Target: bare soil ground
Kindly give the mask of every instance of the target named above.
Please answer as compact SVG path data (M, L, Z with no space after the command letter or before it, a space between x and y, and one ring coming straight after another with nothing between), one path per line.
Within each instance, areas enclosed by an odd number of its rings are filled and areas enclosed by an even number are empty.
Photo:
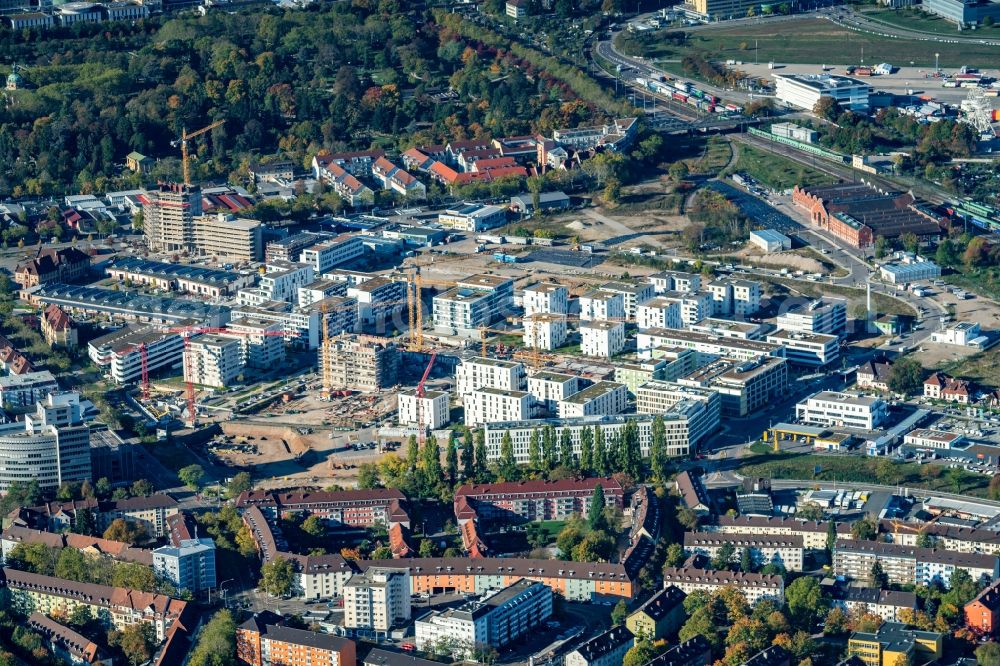
M777 253L765 253L755 246L749 245L735 254L735 256L746 258L751 265L782 268L787 268L791 271L803 270L807 273L819 273L824 274L828 273L827 269L816 259L789 251Z

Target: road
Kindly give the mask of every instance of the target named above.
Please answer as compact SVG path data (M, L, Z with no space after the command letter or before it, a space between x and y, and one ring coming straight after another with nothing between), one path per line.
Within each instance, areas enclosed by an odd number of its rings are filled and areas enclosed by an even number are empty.
M818 15L842 26L851 29L883 37L950 44L961 44L966 43L1000 47L1000 40L981 37L977 35L964 34L956 30L954 35L946 35L888 24L869 17L848 7L832 7L819 11Z

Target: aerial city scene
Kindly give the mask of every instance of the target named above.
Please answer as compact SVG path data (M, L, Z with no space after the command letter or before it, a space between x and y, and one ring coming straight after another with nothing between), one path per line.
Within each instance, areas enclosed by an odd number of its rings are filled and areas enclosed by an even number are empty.
M1000 0L56 0L0 0L0 666L1000 666Z

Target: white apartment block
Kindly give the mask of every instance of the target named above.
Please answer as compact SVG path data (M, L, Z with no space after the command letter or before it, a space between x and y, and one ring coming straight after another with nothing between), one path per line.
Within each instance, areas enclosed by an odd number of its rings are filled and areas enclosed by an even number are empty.
M621 413L627 406L628 394L627 387L623 384L613 382L603 381L594 384L558 402L559 417L564 419L578 417L598 415L612 415Z
M766 337L768 342L784 345L785 355L790 364L811 367L821 367L829 365L840 359L840 338L836 335L790 331L784 330L778 330Z
M684 324L681 315L681 304L680 299L657 297L649 300L637 306L636 313L636 322L639 329L664 328L678 329L683 328Z
M579 297L580 321L620 321L624 320L626 315L624 302L624 298L621 293L608 292L600 290L593 290Z
M846 333L847 311L847 299L826 297L806 303L798 304L779 315L776 320L777 328L786 331L842 336Z
M561 285L545 283L539 283L524 289L522 299L525 317L537 314L568 314L568 290Z
M798 572L803 570L804 549L802 536L796 535L755 535L733 534L721 532L685 532L684 539L685 552L701 554L711 558L715 557L721 548L728 544L733 547L733 562L739 562L743 549L748 549L755 565L780 564L788 571Z
M720 279L707 284L707 289L712 296L714 304L714 314L721 315L750 316L760 309L762 290L760 283L747 280Z
M622 352L625 348L626 336L624 323L611 321L596 320L581 323L579 328L581 340L580 348L583 355L595 357L610 358Z
M553 350L559 348L567 341L568 331L566 315L562 314L535 314L524 317L523 322L524 330L523 341L524 347L545 350Z
M528 377L527 381L528 391L534 398L536 402L552 413L556 413L558 409L558 402L580 391L580 380L577 376L564 374L543 370Z
M241 347L243 364L247 367L262 370L268 370L279 367L284 363L285 356L284 328L282 323L250 318L242 318L227 324L227 329L238 334Z
M407 624L411 617L410 581L409 568L393 568L371 567L362 573L356 574L344 585L344 627L359 632L387 632L394 627Z
M181 363L184 346L182 337L178 334L164 331L154 326L130 327L93 339L88 345L88 354L92 361L108 375L117 384L139 382L142 377L142 357L144 348L147 364L147 370L151 373L164 368L169 368Z
M513 280L493 275L480 274L467 277L457 282L455 287L433 298L432 309L435 327L444 329L467 330L489 325L494 321L508 316L512 310L513 300Z
M315 272L311 265L301 264L294 264L282 261L266 264L266 273L262 275L258 286L254 288L243 289L238 292L238 303L242 305L259 306L270 301L295 302L298 298L299 289L314 282Z
M465 400L465 425L471 428L498 421L520 421L531 417L532 395L526 391L513 391L490 388L482 388L471 393Z
M758 536L786 536L793 535L802 537L804 549L821 550L826 549L829 523L825 521L813 521L784 517L752 516L724 516L719 516L717 531L724 533ZM849 523L837 522L836 527L838 538L852 538Z
M398 392L398 420L400 426L409 426L414 425L432 430L440 429L447 425L450 420L449 411L449 393L442 391L425 391L423 398L416 396L416 389L406 389Z
M168 545L153 550L153 570L180 590L187 590L194 595L217 586L216 557L216 547L212 538L182 539L178 546Z
M341 296L346 294L346 285L344 281L329 279L320 279L298 288L297 304L301 307L307 307L312 304L333 296Z
M828 391L822 391L811 396L796 405L796 417L801 422L821 425L829 427L848 427L869 430L879 427L888 417L888 406L881 398Z
M701 287L701 276L697 274L669 271L650 275L647 279L653 286L656 294L662 294L673 291L694 293L700 291Z
M357 305L357 319L363 324L374 324L391 320L395 314L403 312L407 306L407 297L408 283L403 281L396 281L381 277L376 277L356 284L347 288L346 294L348 298L356 299Z
M666 567L663 571L664 586L676 586L688 595L698 590L711 594L724 588L731 587L738 589L752 606L762 599L784 604L784 582L782 576L677 567Z
M726 337L686 330L662 329L650 329L637 332L637 353L644 358L652 356L656 350L663 347L692 350L697 352L703 360L705 356L724 357L742 360L753 360L762 355L775 356L784 356L783 346L765 341Z
M648 300L655 295L654 286L650 283L612 282L601 285L600 290L622 295L625 313L625 317L634 322L636 315L636 309L639 304Z
M508 391L520 391L525 389L526 383L525 367L522 363L485 358L471 358L463 361L456 369L456 391L459 399L463 400L474 391L483 388L490 388Z
M765 330L769 328L763 324L746 321L740 321L728 318L707 317L698 322L688 325L687 329L693 332L703 333L720 337L738 338L745 340L758 340L763 339Z
M239 338L212 334L196 335L191 338L183 354L184 376L185 381L198 385L219 388L228 387L243 371L243 354Z
M1000 559L991 554L954 552L938 549L905 546L900 544L852 539L837 539L833 555L833 568L835 575L855 580L867 580L875 563L880 563L891 584L906 585L929 585L937 582L948 588L952 573L960 568L966 570L974 581L984 579L988 581L996 580L1000 571Z
M300 261L313 267L315 273L321 275L338 266L358 258L364 255L364 246L360 236L344 234L335 238L325 241L303 250L300 256Z

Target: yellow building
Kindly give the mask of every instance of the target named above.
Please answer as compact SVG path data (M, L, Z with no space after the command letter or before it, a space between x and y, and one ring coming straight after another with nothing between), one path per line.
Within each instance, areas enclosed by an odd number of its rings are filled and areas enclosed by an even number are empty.
M943 633L920 631L907 628L905 624L889 622L881 625L875 633L856 632L851 635L848 645L848 655L859 657L868 666L903 666L914 663L924 663L942 656Z
M628 616L625 623L626 628L635 636L653 640L661 639L676 632L684 622L686 618L683 603L686 594L677 587L669 584Z

